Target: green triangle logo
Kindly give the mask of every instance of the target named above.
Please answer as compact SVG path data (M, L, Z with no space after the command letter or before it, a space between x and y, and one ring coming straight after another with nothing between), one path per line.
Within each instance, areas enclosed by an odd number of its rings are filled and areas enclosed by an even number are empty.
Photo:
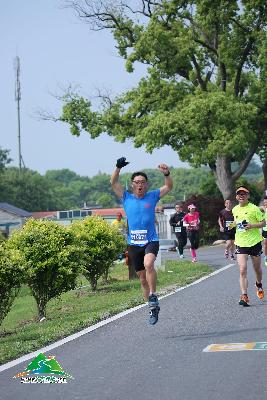
M73 377L65 372L60 365L56 360L54 356L46 356L42 353L40 353L34 360L30 362L24 371L15 375L14 378L22 377L25 376L33 374L48 374L59 375L68 378L73 378Z

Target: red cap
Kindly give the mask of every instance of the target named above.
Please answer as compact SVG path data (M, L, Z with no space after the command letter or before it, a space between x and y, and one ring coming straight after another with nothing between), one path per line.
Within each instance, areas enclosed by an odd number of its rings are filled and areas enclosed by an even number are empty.
M238 187L236 190L236 194L239 194L237 193L242 191L246 193L250 193L248 189L244 187Z

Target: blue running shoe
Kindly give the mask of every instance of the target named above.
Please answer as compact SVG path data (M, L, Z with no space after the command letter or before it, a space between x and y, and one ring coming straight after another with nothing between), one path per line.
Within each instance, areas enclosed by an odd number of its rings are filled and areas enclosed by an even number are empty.
M151 294L150 296L149 294L148 304L150 308L154 308L158 306L159 304L157 295L153 294Z
M155 325L158 321L158 316L160 309L159 305L158 307L157 305L156 307L151 309L150 311L149 318L149 324L151 325Z

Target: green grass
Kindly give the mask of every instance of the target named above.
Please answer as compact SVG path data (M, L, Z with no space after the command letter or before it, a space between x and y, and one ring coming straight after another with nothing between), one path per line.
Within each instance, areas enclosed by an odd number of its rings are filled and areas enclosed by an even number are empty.
M131 307L143 303L139 280L128 281L128 271L125 264L116 264L110 271L108 282L99 281L97 291L93 293L89 287L80 287L89 284L84 278L80 278L78 284L79 288L63 294L58 298L50 301L47 307L47 318L43 323L38 322L36 304L27 286L22 287L18 296L15 300L9 313L0 327L0 364L4 363L17 357L35 350L59 339L67 336L82 329ZM160 294L164 294L189 283L211 272L210 267L199 263L193 264L186 261L166 261L165 271L159 271L157 289Z

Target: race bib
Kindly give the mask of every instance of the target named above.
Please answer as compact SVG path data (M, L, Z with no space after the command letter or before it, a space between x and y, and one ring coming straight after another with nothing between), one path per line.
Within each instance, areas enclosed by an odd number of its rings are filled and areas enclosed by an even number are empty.
M242 223L243 222L237 222L236 224L236 228L239 233L244 233L246 232L245 228Z
M225 221L225 224L226 228L231 229L232 229L231 224L234 222L232 221Z
M144 245L148 243L147 236L147 230L133 230L130 232L131 240L131 244L138 245Z
M181 227L175 227L174 229L175 233L180 232L181 232Z

